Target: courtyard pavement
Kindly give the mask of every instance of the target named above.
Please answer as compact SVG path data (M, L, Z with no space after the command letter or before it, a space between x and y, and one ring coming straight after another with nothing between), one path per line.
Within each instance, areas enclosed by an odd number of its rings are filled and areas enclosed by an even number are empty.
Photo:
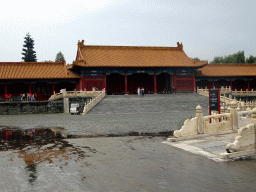
M129 192L140 191L248 191L255 191L256 187L255 179L256 175L255 160L223 161L218 158L218 154L225 151L226 144L233 141L236 134L231 133L227 134L211 135L207 137L194 137L189 140L173 142L167 142L166 137L133 136L127 137L99 137L91 138L43 140L6 141L2 137L0 145L0 191L105 191L125 191ZM84 116L75 116L61 114L53 115L20 115L0 116L0 126L15 126L27 129L38 127L62 127L67 129L70 134L94 134L121 133L133 131L144 132L153 132L174 130L182 125L185 119L195 115L195 108L199 103L203 108L206 115L208 98L194 94L177 94L175 95L152 95L143 97L129 96L109 96L88 114ZM112 103L111 99L116 100L112 107L108 107L108 103Z

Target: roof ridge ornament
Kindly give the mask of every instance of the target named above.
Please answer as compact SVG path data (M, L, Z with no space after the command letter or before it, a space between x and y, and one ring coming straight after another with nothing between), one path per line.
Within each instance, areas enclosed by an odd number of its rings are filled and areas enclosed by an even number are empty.
M177 43L177 48L178 46L179 50L183 50L183 45L181 41L181 45L178 41Z
M84 46L84 40L81 41L81 43L78 39L78 46L80 47Z

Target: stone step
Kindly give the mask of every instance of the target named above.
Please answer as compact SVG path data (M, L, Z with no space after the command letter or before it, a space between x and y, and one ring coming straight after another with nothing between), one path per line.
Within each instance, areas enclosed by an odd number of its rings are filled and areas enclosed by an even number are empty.
M208 98L197 94L189 93L179 93L177 94L169 94L147 95L143 96L131 95L109 95L107 96L91 110L88 114L104 114L127 113L164 113L170 111L180 113L180 111L186 110L190 108L189 110L194 110L195 112L195 107L199 104L201 105L205 114L207 114L208 108Z

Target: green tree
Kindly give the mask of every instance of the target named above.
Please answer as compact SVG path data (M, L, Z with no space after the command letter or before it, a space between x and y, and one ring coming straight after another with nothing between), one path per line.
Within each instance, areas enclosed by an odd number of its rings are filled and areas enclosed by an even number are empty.
M249 58L246 58L246 63L256 63L256 57L255 57L251 55L250 54Z
M55 62L61 62L63 58L63 60L65 60L64 55L60 52L58 53L57 53L56 57Z
M240 51L234 54L223 57L221 56L214 57L214 60L211 62L209 63L245 63L245 60L244 51Z
M24 37L25 41L23 42L26 43L22 46L25 48L22 49L23 53L20 53L23 55L22 60L25 62L37 62L36 53L34 50L34 41L29 34L30 33L26 34L26 37Z

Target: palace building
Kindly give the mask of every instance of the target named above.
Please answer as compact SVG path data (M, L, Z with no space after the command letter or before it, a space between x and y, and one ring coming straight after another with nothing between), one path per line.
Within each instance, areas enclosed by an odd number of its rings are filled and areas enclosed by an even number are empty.
M66 65L65 61L59 62L0 62L0 98L9 93L14 96L18 96L22 93L37 93L39 100L44 100L49 98L54 92L58 92L64 88L69 91L74 90L87 90L91 91L93 87L99 90L105 89L106 93L111 94L133 94L137 92L138 87L143 87L146 93L172 93L174 87L177 92L196 92L196 87L205 88L219 88L222 86L231 86L232 90L247 90L256 89L256 64L208 64L208 61L193 60L188 57L183 49L183 44L178 42L176 47L153 47L131 46L98 46L84 45L84 40L78 41L78 45L76 59L72 64Z
M154 93L171 92L173 87L179 92L195 92L196 85L195 76L195 70L206 65L208 61L195 61L190 59L184 52L182 43L177 43L177 47L146 47L124 46L85 46L83 41L78 43L78 49L76 59L72 64L68 66L68 69L76 73L80 76L80 80L76 88L80 90L92 90L92 86L100 89L104 88L108 93L117 94L129 94L136 93L138 87L144 87L146 93Z

